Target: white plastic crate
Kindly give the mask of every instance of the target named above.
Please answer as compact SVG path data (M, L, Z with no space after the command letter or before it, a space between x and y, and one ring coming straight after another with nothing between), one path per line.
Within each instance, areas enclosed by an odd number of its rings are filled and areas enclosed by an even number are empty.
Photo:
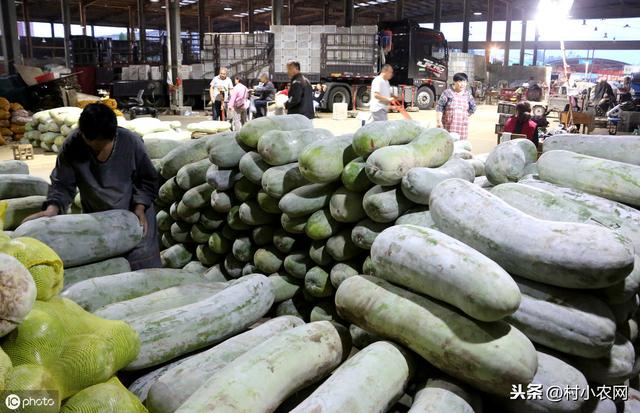
M333 106L333 112L332 119L335 120L347 120L348 118L348 103L334 103Z

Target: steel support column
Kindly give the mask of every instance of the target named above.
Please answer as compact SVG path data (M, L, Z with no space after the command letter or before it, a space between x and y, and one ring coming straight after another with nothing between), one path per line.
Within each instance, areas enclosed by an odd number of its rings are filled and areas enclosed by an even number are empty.
M274 25L282 25L282 17L283 1L281 0L272 0L271 4L272 8L271 15L271 24Z
M395 16L396 20L402 20L404 16L404 0L396 0Z
M521 32L521 37L520 56L520 60L519 62L520 66L524 66L525 56L525 47L527 31L527 24L526 15L524 10L522 10L522 19L521 23L522 27Z
M505 41L504 56L504 61L503 66L509 66L509 54L510 50L511 32L511 7L510 3L505 3L506 19Z
M78 5L79 14L80 24L82 31L82 35L86 37L86 24L84 14L85 14L85 10L84 1L81 0L79 4Z
M131 42L136 40L135 37L135 20L134 16L133 7L132 6L128 6L128 41Z
M201 53L204 48L204 35L206 31L205 24L207 23L205 14L206 0L198 0L198 23L199 43Z
M487 23L486 32L485 55L485 62L487 65L490 64L491 52L492 44L491 46L492 38L493 19L494 13L494 0L487 0Z
M250 34L254 32L254 4L253 0L247 0L247 14L248 12L247 21L247 30Z
M137 17L139 33L140 41L139 49L140 61L144 63L146 60L146 21L144 7L144 0L137 0Z
M328 25L329 23L329 16L330 12L329 7L329 2L328 0L324 0L323 9L323 16L322 14L323 21L323 25Z
M467 54L469 51L470 23L470 6L471 0L463 0L463 36L462 43L463 41L462 52Z
M294 1L292 0L288 0L288 5L287 24L289 25L293 25L294 3Z
M66 67L71 67L71 56L70 51L71 45L70 38L71 34L70 25L70 7L69 0L61 0L61 9L64 39L65 63ZM13 3L13 1L10 2Z
M21 63L21 55L17 27L16 5L14 0L4 0L0 2L0 21L2 24L2 48L4 59L5 73L14 73L15 69L13 65L16 63Z
M350 27L353 25L354 17L354 4L353 0L344 0L343 4L344 6L344 26L346 27Z
M22 5L22 9L25 27L26 45L26 55L29 59L33 57L33 48L31 32L29 12L28 5L28 0L23 0Z
M170 69L174 85L175 84L182 61L181 38L180 9L179 0L166 0L166 11L168 35L168 65ZM174 102L178 106L182 106L182 96L180 95L179 102Z
M434 14L433 18L434 22L434 30L440 31L441 27L442 7L442 1L440 0L435 0L434 5Z
M535 31L535 37L533 51L533 60L532 64L535 66L537 65L537 61L538 61L537 57L538 53L538 49L539 33L537 25L536 24Z

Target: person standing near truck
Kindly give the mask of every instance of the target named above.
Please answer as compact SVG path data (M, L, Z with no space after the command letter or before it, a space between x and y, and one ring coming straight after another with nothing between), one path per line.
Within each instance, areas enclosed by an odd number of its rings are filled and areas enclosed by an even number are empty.
M219 71L219 75L214 77L210 84L210 95L212 106L213 120L221 120L222 112L224 109L224 104L225 100L228 100L230 91L234 86L230 78L227 76L228 72L227 68L221 67Z
M395 99L391 94L391 89L389 81L393 76L393 69L390 64L383 65L379 74L373 79L371 87L371 93L370 110L373 121L386 121L388 118L388 107Z
M314 119L313 94L313 90L309 81L300 72L300 63L291 59L287 64L287 73L291 80L291 84L288 93L288 99L285 105L288 114L302 114L310 119Z
M463 141L468 139L468 126L469 116L475 112L476 108L476 103L470 92L467 88L468 80L468 76L464 73L456 73L453 78L454 83L452 87L444 91L437 104L436 109L436 113L437 127L443 128L452 133L457 133Z

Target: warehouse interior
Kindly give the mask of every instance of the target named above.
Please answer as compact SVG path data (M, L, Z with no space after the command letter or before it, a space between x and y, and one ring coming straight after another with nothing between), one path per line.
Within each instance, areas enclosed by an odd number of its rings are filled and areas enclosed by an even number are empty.
M481 103L470 136L481 153L491 149L509 113L495 115L498 101L516 102L518 89L532 80L546 87L542 104L534 104L535 111L549 115L552 124L568 124L562 114L569 100L567 89L558 88L571 74L574 90L577 82L590 82L591 88L603 76L622 88L625 78L634 78L639 63L628 57L640 49L640 6L636 2L576 0L552 13L529 1L474 0L442 1L377 0L366 2L343 1L247 0L212 1L122 0L72 1L9 0L2 3L2 79L0 93L34 111L90 99L112 97L124 113L139 100L147 112L182 120L185 124L211 116L210 81L224 65L232 76L239 75L250 85L257 83L261 73L267 73L279 91L287 87L286 61L296 59L312 84L324 89L316 112L317 122L341 132L350 132L360 124L370 100L370 83L385 57L380 46L381 21L405 21L412 26L444 32L438 47L447 52L432 68L430 58L422 62L414 50L397 49L404 57L391 63L401 69L392 81L405 107L415 111L412 117L424 122L435 122L434 104L458 72L467 72L475 98ZM582 22L580 32L599 31L598 36L557 34L548 28L558 21ZM635 110L625 111L615 133L633 133L638 122ZM584 121L590 130L606 133L610 128L602 113ZM347 120L334 121L333 104L347 104ZM54 79L39 84L34 77L52 70ZM412 73L412 66L426 63L428 76ZM428 72L446 67L446 77ZM412 33L411 44L421 43Z

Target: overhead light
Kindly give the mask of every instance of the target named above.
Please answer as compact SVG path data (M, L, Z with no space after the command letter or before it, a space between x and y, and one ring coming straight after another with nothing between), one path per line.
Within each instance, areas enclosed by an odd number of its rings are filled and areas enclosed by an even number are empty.
M157 3L160 1L158 0L150 0L151 3Z
M161 5L161 9L166 9L166 6L163 5L162 7Z
M227 6L222 9L225 11L231 11L232 9L231 7Z
M478 16L480 16L484 13L480 12L474 12L473 15Z
M377 3L377 1L369 1L368 4L371 5L376 5Z

